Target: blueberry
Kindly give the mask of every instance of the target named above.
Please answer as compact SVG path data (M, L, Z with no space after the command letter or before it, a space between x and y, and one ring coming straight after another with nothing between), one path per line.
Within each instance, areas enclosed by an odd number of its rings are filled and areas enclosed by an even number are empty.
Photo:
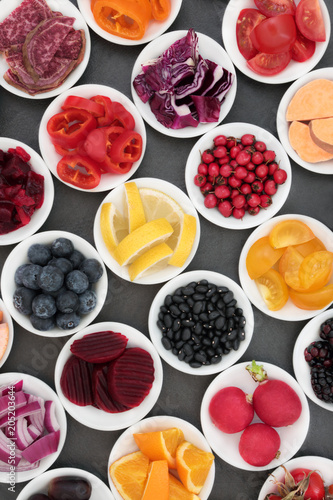
M52 265L48 265L43 267L41 272L38 278L38 282L39 286L43 291L48 292L53 292L59 290L62 286L64 282L64 274L59 268Z
M27 315L32 313L32 301L36 295L36 291L22 286L17 288L14 293L13 298L13 304L15 308L21 313Z
M89 281L88 278L86 274L79 270L74 270L67 274L65 279L65 283L68 289L78 294L80 294L84 292L88 289L89 285Z
M101 264L97 259L91 258L86 258L81 264L79 268L79 269L87 275L90 283L94 283L98 281L102 275L103 273L103 269Z
M23 284L22 277L23 279L23 274L24 270L31 264L22 264L16 269L14 277L15 284L19 286L22 286Z
M31 245L28 250L28 258L31 263L36 264L43 266L45 266L52 257L51 251L49 247L45 245L36 243L36 244Z
M97 297L96 293L92 290L88 290L78 296L79 300L79 307L78 312L81 314L87 314L91 312L96 306L97 301Z
M58 296L59 295L64 292L68 290L67 289L64 283L63 286L58 290L51 292L46 292L50 295L56 299Z
M48 265L53 265L59 268L64 274L68 274L69 272L73 270L73 266L71 262L68 258L61 257L57 258L53 257L49 262Z
M55 327L56 326L55 321L55 316L53 316L49 318L41 318L33 314L30 317L30 321L32 325L36 330L43 331L47 331Z
M47 294L41 293L34 298L32 302L32 310L35 316L44 319L50 318L56 313L57 309L55 300L52 296Z
M53 241L51 245L51 251L53 256L58 257L69 257L72 253L74 249L74 245L73 245L72 241L67 238L60 237Z
M65 330L69 330L74 328L78 326L80 321L80 317L76 312L70 313L64 313L58 312L56 315L56 323L59 328Z
M79 296L75 293L73 291L67 290L57 296L56 301L56 305L59 311L63 313L71 313L77 311L77 310L79 306Z
M22 274L22 284L27 288L34 290L39 290L40 288L38 281L38 279L42 271L43 267L36 264L29 264L25 269Z
M72 264L73 265L73 269L78 269L80 265L83 261L85 257L84 256L81 252L75 249L74 250L70 256L68 258Z

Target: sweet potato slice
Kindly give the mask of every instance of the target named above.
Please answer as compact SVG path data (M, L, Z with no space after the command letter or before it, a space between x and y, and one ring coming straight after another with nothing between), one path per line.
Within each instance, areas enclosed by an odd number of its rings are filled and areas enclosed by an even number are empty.
M295 151L301 159L307 162L312 163L316 163L323 162L329 160L333 158L333 154L329 153L318 146L312 139L310 134L309 125L297 121L293 121L289 128L289 140L290 144Z
M309 124L310 134L313 141L321 148L331 154L333 154L333 118L324 118L322 119L311 120Z
M326 79L316 79L306 84L298 90L292 98L288 106L286 114L286 121L309 121L315 119L333 117L333 81Z

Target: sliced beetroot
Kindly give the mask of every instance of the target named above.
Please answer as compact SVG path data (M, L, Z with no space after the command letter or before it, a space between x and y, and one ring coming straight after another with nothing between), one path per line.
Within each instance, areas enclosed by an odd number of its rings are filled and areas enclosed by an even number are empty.
M34 199L35 203L35 207L36 209L40 208L43 203L44 199L44 177L31 170L28 174L27 177L26 190L26 194Z
M100 332L96 332L86 335L80 339L75 340L71 346L71 352L78 357L90 363L105 363L113 360L119 357L125 350L128 341L127 337L118 332L108 331L102 331Z
M73 403L79 406L93 405L92 380L92 365L75 356L71 356L67 361L63 369L60 381L61 388L66 398Z
M110 365L107 376L108 388L111 397L120 403L130 408L138 406L148 394L152 386L154 379L154 364L151 356L146 350L135 347L126 349L123 354Z
M117 413L125 411L129 409L128 407L121 404L114 400L110 395L108 390L107 379L107 374L108 366L99 365L95 365L93 372L92 380L94 401L96 407L109 413Z

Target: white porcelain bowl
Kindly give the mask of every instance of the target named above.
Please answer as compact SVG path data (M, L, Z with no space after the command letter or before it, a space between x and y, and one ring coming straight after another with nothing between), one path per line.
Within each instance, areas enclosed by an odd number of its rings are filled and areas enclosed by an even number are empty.
M286 112L292 98L299 89L308 83L318 79L324 79L333 80L333 68L329 67L327 68L323 68L312 71L299 78L291 85L288 88L281 100L278 108L276 120L277 130L280 140L285 150L295 163L308 170L315 173L331 175L333 174L333 159L322 162L314 163L310 163L302 160L291 146L289 140L289 132L290 122L286 122Z
M95 20L90 7L91 3L90 0L77 0L78 6L84 18L91 29L100 36L106 40L113 43L126 46L138 45L147 43L156 38L166 31L169 28L176 18L180 10L182 4L182 0L171 0L171 13L165 21L159 22L151 20L148 25L144 36L139 40L132 40L116 36L108 32L100 27Z
M275 459L266 466L256 467L249 464L240 456L238 449L239 442L242 432L232 434L228 434L221 431L212 423L209 413L209 405L212 398L218 391L225 387L233 386L238 387L243 390L246 394L253 394L257 384L246 370L246 366L252 363L249 361L234 365L217 376L208 387L204 395L202 402L200 415L203 432L208 442L216 454L223 460L233 466L245 470L253 471L268 470L284 463L293 457L304 442L309 428L310 416L309 408L307 400L302 390L294 378L284 370L277 366L272 364L260 361L255 361L259 365L263 365L268 374L268 379L278 379L283 381L290 385L297 393L302 403L302 412L299 418L294 424L284 427L275 428L279 435L281 440L281 444L279 449L281 453L279 458ZM261 422L256 413L252 422L253 423Z
M140 284L155 284L167 281L180 273L189 265L197 250L200 239L200 222L199 217L191 201L181 189L167 181L156 178L139 178L134 180L139 188L144 187L159 190L173 198L180 205L184 212L193 216L196 218L196 233L193 245L190 253L185 263L182 267L178 267L169 265L165 268L161 270L134 280L133 282ZM116 206L122 213L123 211L124 185L120 185L109 193L104 199L98 209L95 217L94 226L94 239L97 250L107 267L115 274L121 278L130 281L128 270L128 266L120 266L116 260L112 257L103 240L100 224L100 220L101 208L104 203L110 202Z
M253 231L245 243L241 252L239 263L239 276L242 288L252 303L260 310L269 316L278 319L286 321L301 321L309 319L313 317L329 307L329 304L324 308L320 310L304 310L297 307L289 299L283 308L277 311L273 311L269 310L263 299L255 282L249 276L246 267L246 256L251 246L260 238L268 235L276 224L284 220L289 220L293 219L300 220L309 226L313 232L323 243L328 251L333 251L333 233L329 228L319 221L307 216L296 214L285 214L273 218L267 221ZM330 278L329 284L333 284L333 277Z
M257 8L253 0L230 0L225 10L222 25L222 36L224 45L235 66L243 73L250 78L259 82L270 84L281 84L293 81L311 71L319 62L323 56L327 48L330 39L331 25L329 13L324 0L319 0L320 5L324 20L326 35L326 42L317 42L315 51L312 57L306 61L301 63L292 60L287 67L281 72L272 76L262 76L252 71L247 65L246 59L243 57L238 48L236 36L236 25L239 14L243 8ZM297 6L300 0L295 1Z
M128 180L138 169L144 156L147 141L145 125L138 111L132 101L119 91L106 85L90 84L85 84L70 89L54 99L46 109L41 120L39 130L39 146L45 162L53 175L59 180L71 188L89 193L94 192L108 191ZM103 173L99 185L92 189L85 189L77 187L63 181L57 174L57 163L61 160L61 156L56 152L49 135L47 131L47 123L52 116L62 111L61 106L69 95L71 95L88 98L98 95L103 95L108 97L113 101L120 102L132 115L135 120L135 131L141 135L142 139L142 153L140 159L134 162L130 171L124 174L119 174Z
M92 485L90 500L99 500L102 498L106 500L115 500L110 490L104 482L96 476L88 471L72 467L64 467L50 470L47 471L30 481L23 489L18 496L16 500L28 500L31 496L39 493L47 495L49 483L54 479L60 477L64 478L71 477L81 478L87 480Z
M328 486L333 483L333 460L319 456L299 456L301 457L294 458L285 463L284 462L284 467L289 471L299 468L303 468L317 471L322 477L326 486ZM257 500L264 500L269 493L276 492L276 488L273 482L274 478L272 477L268 477L261 489ZM281 467L279 467L270 474L273 476L279 481L284 481L285 472Z
M77 30L81 29L85 32L86 43L84 57L80 64L69 74L61 85L55 89L45 92L40 93L35 95L31 95L9 84L4 80L3 76L9 67L6 62L5 57L0 57L0 85L8 91L20 97L32 99L43 99L52 98L72 87L79 79L83 74L89 61L91 49L91 41L88 27L82 15L75 5L70 0L47 0L47 3L53 12L60 12L65 16L74 17L75 21L73 27ZM2 0L0 16L0 22L1 22L22 3L22 0Z
M220 65L234 75L234 80L221 106L219 119L218 122L205 123L201 123L196 127L192 127L188 126L180 129L175 129L167 128L159 122L151 111L149 103L143 103L137 94L133 86L133 82L135 78L141 71L142 65L158 57L174 43L186 35L188 31L184 30L165 33L148 44L139 55L134 65L131 78L132 92L132 98L137 108L144 119L149 125L162 134L177 138L186 138L199 136L214 128L226 117L232 106L236 95L237 85L236 71L230 58L221 45L211 38L204 34L198 33L198 47L199 53L203 58L207 58Z
M321 324L327 320L333 318L333 309L328 309L311 319L303 328L297 338L294 346L293 355L293 366L295 375L298 382L309 399L321 407L329 411L333 411L333 403L328 403L317 398L313 390L311 385L310 368L304 357L304 350L313 342L322 340L319 335Z
M34 212L29 223L24 226L19 228L16 230L0 236L0 246L15 244L23 240L36 232L44 223L48 217L52 208L54 199L54 186L52 177L45 163L39 154L29 146L15 139L0 137L0 150L6 152L11 148L21 147L29 154L31 158L28 163L30 164L32 170L38 174L44 176L44 200L42 206Z
M199 430L190 423L182 419L176 417L164 416L156 416L144 419L125 430L115 443L111 451L108 462L108 474L109 484L115 500L122 500L122 497L117 490L109 474L109 470L112 463L125 455L139 450L133 438L133 433L152 432L164 430L175 427L183 431L185 439L199 448L208 452L212 451L205 438ZM203 487L199 494L201 500L207 500L211 492L214 483L215 473L215 463L213 463Z
M6 349L3 355L0 359L0 368L3 366L7 359L9 355L12 348L14 337L14 327L12 319L4 302L0 299L0 309L3 313L3 318L2 322L8 324L9 332L9 337Z
M280 142L269 132L262 128L252 124L239 122L224 124L208 132L196 142L190 153L186 164L185 175L186 188L190 198L194 205L201 215L211 222L221 227L232 229L246 229L257 226L274 216L283 206L290 192L292 176L292 172L289 159ZM273 150L276 154L276 160L279 164L281 168L287 172L287 179L285 183L278 186L277 192L272 197L272 203L267 209L261 209L257 215L253 216L246 212L243 219L237 219L232 216L225 218L219 211L217 207L210 209L205 207L204 202L204 197L199 187L194 184L194 178L197 173L197 169L201 161L201 155L205 150L214 147L213 139L219 135L224 135L238 138L247 133L254 134L257 140L265 142L268 150Z
M39 378L26 374L10 372L0 374L0 386L4 386L8 384L13 384L18 381L23 380L23 391L33 395L41 397L45 400L53 400L55 403L55 415L60 427L60 438L58 448L56 452L47 456L41 460L39 466L34 469L20 472L16 471L15 478L15 482L25 482L34 478L49 469L59 456L65 443L67 431L67 423L65 411L56 393L44 382ZM0 483L10 483L9 477L8 473L0 472Z
M37 335L49 337L59 337L71 335L84 328L94 320L102 308L106 298L108 286L108 278L104 264L93 246L83 238L72 233L61 231L46 231L29 237L17 245L8 256L3 267L1 277L1 287L3 299L8 310L14 320L25 329ZM37 243L50 245L53 241L60 237L68 238L73 242L74 248L82 252L85 258L94 258L99 261L103 269L103 273L100 279L93 287L97 295L97 303L95 308L90 313L81 316L81 320L78 326L70 330L63 330L57 327L51 329L47 331L39 331L32 326L29 317L19 312L13 305L13 297L16 287L14 279L15 270L21 265L28 262L27 253L30 245Z
M82 424L93 429L105 431L112 431L122 429L135 423L146 416L158 399L162 386L163 377L162 364L157 352L148 338L138 330L122 323L108 322L96 323L78 332L65 344L58 357L55 368L55 384L57 392L62 403L67 412L76 420ZM139 406L126 411L112 414L91 406L80 407L69 401L63 393L61 388L60 381L64 366L71 354L70 347L73 342L87 334L108 330L119 332L126 336L128 339L127 347L139 347L146 350L152 357L154 365L154 381L150 392Z
M243 291L238 284L226 276L218 273L205 270L197 270L184 273L169 281L159 290L152 303L150 308L148 320L149 334L154 345L162 358L172 367L182 372L194 375L209 375L221 372L235 363L243 356L251 341L254 327L254 320L252 308L250 303ZM245 332L245 339L241 341L238 351L231 350L228 354L224 355L219 363L208 365L203 365L199 368L192 368L189 364L184 361L180 361L177 356L170 351L165 349L161 342L162 336L161 330L157 327L158 316L160 309L164 302L166 296L174 293L177 288L185 286L193 281L198 281L206 279L211 283L220 286L226 286L234 293L234 297L237 301L237 307L243 308L243 314L246 319Z

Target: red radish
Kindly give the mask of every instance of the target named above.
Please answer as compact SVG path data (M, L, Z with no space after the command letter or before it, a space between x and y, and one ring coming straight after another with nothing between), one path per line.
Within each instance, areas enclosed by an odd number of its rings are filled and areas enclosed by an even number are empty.
M297 421L301 414L302 410L302 404L299 397L293 388L284 381L276 379L268 379L267 374L261 365L257 365L253 360L252 364L247 366L246 368L254 379L259 383L253 394L253 406L256 413L261 420L267 424L274 427L282 427L290 425Z
M209 405L209 414L214 425L224 432L230 434L239 432L245 429L251 422L254 416L254 412L251 397L238 387L230 386L219 390L212 398Z
M239 445L239 452L244 461L253 466L259 467L268 465L274 458L278 458L280 454L279 450L280 444L280 437L277 431L270 426L264 423L255 423L248 426L243 432L240 438Z

